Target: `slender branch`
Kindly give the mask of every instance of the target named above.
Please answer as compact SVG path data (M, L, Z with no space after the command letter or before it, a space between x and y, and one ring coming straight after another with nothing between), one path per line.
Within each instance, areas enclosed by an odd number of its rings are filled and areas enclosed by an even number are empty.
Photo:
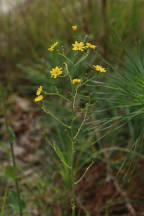
M78 88L76 88L75 93L73 99L72 107L74 111L75 103L77 95Z
M54 96L52 95L57 96L58 96L69 102L70 102L70 100L64 96L58 93L51 93L44 91L43 93L46 95Z
M84 81L80 86L81 88L83 86L90 81L91 81L97 76L95 75L90 78Z
M4 116L6 129L9 136L9 140L11 152L11 154L13 166L15 168L16 174L15 182L16 188L18 199L19 211L19 215L22 216L23 216L22 205L21 206L20 192L18 178L17 173L17 169L15 157L14 152L13 142L11 141L9 129L7 117L6 107L5 103L5 99L4 98L3 103Z
M81 130L81 129L83 126L85 122L87 114L87 111L88 107L86 107L86 111L82 122L79 128L78 129L77 133L76 134L73 139L75 140L79 134Z
M48 110L44 107L44 103L42 106L42 110L46 113L48 114L53 118L60 123L65 127L70 129L72 127L68 125L63 122L58 118L49 110Z
M94 161L92 159L92 161L88 167L86 169L82 175L75 183L76 184L80 183L83 179L88 171L91 167L93 165Z
M67 63L64 63L68 77L69 77L71 83L72 83L72 79L70 73L68 69L68 67Z
M57 52L59 53L57 54L63 57L72 64L74 63L66 56L65 55L65 54Z
M74 157L75 153L74 142L72 139L72 166L71 173L72 187L72 197L71 201L72 207L72 216L75 216L76 202L76 192L75 183L75 179L74 164Z
M74 65L75 66L79 65L79 64L87 58L89 54L89 49L86 54L79 59Z

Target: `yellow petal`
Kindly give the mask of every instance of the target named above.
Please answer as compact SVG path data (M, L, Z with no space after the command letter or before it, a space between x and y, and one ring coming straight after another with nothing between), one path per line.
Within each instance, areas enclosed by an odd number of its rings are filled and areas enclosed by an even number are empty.
M43 95L40 95L34 99L35 102L39 102L39 101L43 100Z

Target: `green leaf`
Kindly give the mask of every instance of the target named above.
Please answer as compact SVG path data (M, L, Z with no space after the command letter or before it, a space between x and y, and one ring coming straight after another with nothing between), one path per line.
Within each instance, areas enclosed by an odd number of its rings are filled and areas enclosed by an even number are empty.
M19 212L19 205L17 193L15 190L11 190L9 193L8 198L8 202L10 206L15 212ZM21 203L22 211L25 211L26 209L26 202L22 199L21 198Z
M5 168L5 171L4 172L6 177L9 177L13 179L16 179L17 177L16 169L12 166L11 165L7 165Z
M15 134L12 128L10 127L9 126L8 130L10 141L12 144L14 142L16 138L15 135Z
M55 152L58 157L65 167L69 168L70 170L71 168L72 167L68 165L62 151L60 149L55 143L50 143L48 140L48 142Z

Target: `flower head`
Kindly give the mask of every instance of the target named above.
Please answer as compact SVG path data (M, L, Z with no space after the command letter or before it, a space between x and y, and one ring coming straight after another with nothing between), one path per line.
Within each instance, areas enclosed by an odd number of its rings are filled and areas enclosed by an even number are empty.
M50 48L47 49L50 51L54 51L55 47L57 46L58 42L54 42L56 43L52 44Z
M73 27L72 25L72 30L75 31L77 30L77 26L75 24Z
M34 100L36 101L34 102L38 102L42 100L43 100L43 95L41 95L41 93L43 89L43 87L41 86L37 89L36 93L37 97L36 96Z
M82 80L76 78L72 80L72 84L80 83L81 81Z
M72 44L73 48L73 50L78 51L79 50L80 51L84 51L85 47L83 42L78 42L76 40L74 44Z
M106 69L99 65L93 65L94 69L101 72L106 72Z
M38 97L41 93L43 88L41 85L37 90L36 94Z
M39 101L43 100L43 95L41 95L37 96L34 100L35 102L39 102Z
M86 48L88 48L95 49L96 47L96 46L88 42L86 44Z
M62 68L61 68L57 66L51 70L50 73L52 78L57 78L58 76L62 74Z

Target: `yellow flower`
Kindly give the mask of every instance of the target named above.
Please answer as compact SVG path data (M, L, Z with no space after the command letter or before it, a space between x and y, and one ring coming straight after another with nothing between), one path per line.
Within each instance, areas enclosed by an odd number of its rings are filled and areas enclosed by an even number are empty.
M41 85L37 90L36 95L39 96L41 94L42 90L43 87Z
M50 51L54 51L54 48L57 46L58 42L54 42L56 43L52 44L50 48L47 49Z
M85 47L83 42L78 42L76 40L74 44L72 44L73 48L73 50L78 51L79 50L80 51L84 51Z
M81 81L82 80L75 78L77 79L73 79L72 82L72 84L80 83Z
M43 95L41 95L37 96L34 100L36 101L34 102L39 102L39 101L43 100Z
M62 74L62 68L61 68L57 66L50 71L51 77L56 78L60 75Z
M77 30L77 26L75 25L73 26L72 27L73 31L76 31Z
M95 49L96 47L96 46L88 42L86 44L86 48L88 48Z
M34 102L38 102L42 100L43 100L43 95L41 95L41 93L43 89L43 87L41 86L37 89L36 93L37 97L36 96L34 100L36 101Z
M95 70L102 72L106 72L106 69L99 65L94 65L92 66L96 69Z

